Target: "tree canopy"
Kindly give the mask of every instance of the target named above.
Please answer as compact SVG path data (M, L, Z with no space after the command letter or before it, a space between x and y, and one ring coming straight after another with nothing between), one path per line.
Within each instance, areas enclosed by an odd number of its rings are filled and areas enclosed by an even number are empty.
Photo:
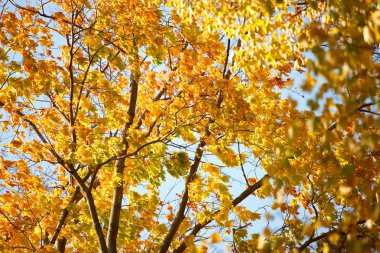
M0 0L0 140L0 252L211 252L217 249L227 252L371 252L380 249L380 122L379 81L380 5L375 0L164 0L31 0Z

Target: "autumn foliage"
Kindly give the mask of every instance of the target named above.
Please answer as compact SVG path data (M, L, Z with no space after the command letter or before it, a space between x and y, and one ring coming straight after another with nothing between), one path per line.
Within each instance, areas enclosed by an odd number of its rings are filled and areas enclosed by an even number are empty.
M91 0L0 0L0 181L0 252L214 252L218 250L229 252L370 252L380 249L380 109L380 63L380 4L373 0L265 0L261 1L243 0L117 0L113 1Z

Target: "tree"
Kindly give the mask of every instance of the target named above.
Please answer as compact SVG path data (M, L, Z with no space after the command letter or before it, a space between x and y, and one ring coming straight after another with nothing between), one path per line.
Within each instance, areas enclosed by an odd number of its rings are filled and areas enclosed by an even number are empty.
M379 70L380 14L377 2L369 0L303 1L222 1L190 0L102 1L80 0L28 1L1 0L0 61L0 110L2 114L0 166L0 227L3 234L0 240L0 250L6 252L205 252L222 242L233 252L294 251L342 252L348 250L358 252L379 250L380 200L379 170L380 166ZM180 186L167 198L162 194L174 183ZM299 89L294 79L304 77ZM297 107L297 102L307 101L307 106ZM291 92L299 98L286 97Z

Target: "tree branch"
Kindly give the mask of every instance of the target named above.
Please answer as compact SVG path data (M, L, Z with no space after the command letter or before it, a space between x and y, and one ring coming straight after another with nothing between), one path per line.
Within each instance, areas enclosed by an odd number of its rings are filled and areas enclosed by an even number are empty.
M67 244L67 239L64 237L60 239L59 238L57 248L60 253L64 253L65 252L66 242Z
M298 248L298 251L301 252L305 250L309 245L315 242L327 237L333 233L337 232L333 230L334 231L330 231L322 234L316 237L312 237L310 238Z
M374 105L374 103L364 103L364 104L357 108L352 114L354 114L359 111L364 112L372 113L371 111L367 111L363 109L366 107L368 107ZM336 129L337 123L338 122L334 122L333 124L328 127L328 131L332 131Z
M55 244L56 241L59 235L61 230L64 225L69 214L69 208L72 204L76 203L81 199L83 198L83 195L80 195L80 187L78 184L75 189L71 197L69 202L66 207L62 210L58 224L53 234L51 240L50 238L49 244ZM89 171L85 176L83 179L85 181L90 177L91 173L91 171Z
M299 252L301 252L303 251L311 244L325 238L334 233L347 234L344 232L338 230L338 229L334 229L327 232L321 234L321 235L314 237L313 236L311 237L301 245L298 249ZM360 225L366 222L365 220L360 220L356 222L356 225Z
M195 157L193 162L190 168L190 171L186 181L185 188L177 213L170 227L168 232L165 237L162 245L159 252L162 253L166 253L168 250L180 225L184 219L185 217L184 212L185 214L186 205L188 201L189 197L188 195L189 191L188 187L190 182L192 182L197 171L203 154L203 148L206 144L204 140L202 139L201 139L195 153Z
M232 201L232 206L236 206L238 205L244 200L258 189L261 188L265 180L269 180L269 175L265 175L265 176L255 183L255 184L251 185ZM214 220L214 218L211 218L205 221L206 222L196 224L190 233L189 236L196 236L198 232ZM182 242L180 246L173 251L173 253L179 253L184 252L187 248L186 242ZM214 216L221 211L219 210L218 210L213 213L213 217Z
M99 242L102 253L107 253L107 246L106 242L98 216L96 209L96 208L93 197L91 191L86 191L86 198L88 205L91 217L93 221L95 230L97 235L98 241Z
M114 189L112 206L111 209L108 229L107 238L108 252L113 253L117 253L117 238L119 227L121 207L122 203L123 189L123 179ZM129 120L125 123L124 128L121 135L122 144L125 148L121 154L123 157L116 162L116 166L115 175L123 175L125 165L126 156L128 148L128 143L126 137L127 132L133 122L135 115L138 93L138 84L133 75L132 74L130 88L131 88L130 92L129 107L127 112L129 116Z
M23 229L16 225L0 208L0 214L2 214L11 226L12 225L15 229L19 230L19 231L26 239L29 243L31 247L33 252L37 251L36 250L36 249L33 244L32 242Z
M225 79L229 79L229 76L226 76L226 73L228 73L227 70L228 61L230 52L230 47L231 41L232 40L228 39L227 44L227 49L225 61L223 71L223 78Z
M75 179L86 198L87 203L93 223L94 227L97 237L102 253L107 253L107 246L106 242L99 219L94 201L91 190L86 186L84 180L79 176L77 172L74 168L72 164L69 164L70 168L69 172Z

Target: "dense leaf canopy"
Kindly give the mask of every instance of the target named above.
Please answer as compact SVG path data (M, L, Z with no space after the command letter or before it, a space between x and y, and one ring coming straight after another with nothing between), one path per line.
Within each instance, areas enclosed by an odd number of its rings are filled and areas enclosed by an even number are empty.
M164 0L31 0L0 0L0 142L0 252L212 252L216 250L231 252L371 252L380 249L380 128L380 63L380 5L375 0Z

